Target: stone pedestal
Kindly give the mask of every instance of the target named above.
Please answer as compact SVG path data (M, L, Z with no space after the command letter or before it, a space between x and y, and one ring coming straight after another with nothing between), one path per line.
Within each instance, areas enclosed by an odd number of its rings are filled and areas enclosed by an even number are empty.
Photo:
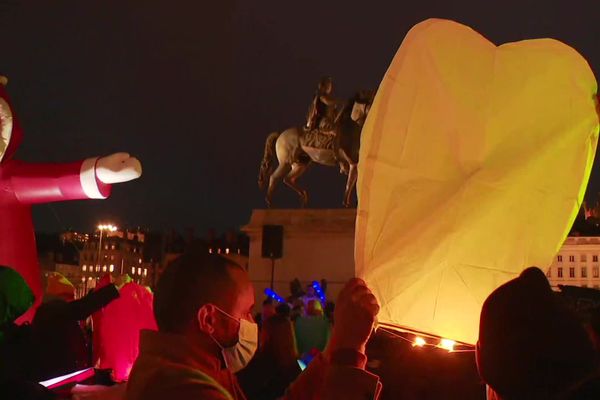
M354 238L356 209L259 209L253 211L250 222L241 229L249 235L250 242L248 270L255 287L256 300L258 308L265 297L264 289L270 286L271 276L271 260L261 257L263 225L283 225L283 258L275 260L274 290L284 298L290 295L290 282L297 277L304 286L315 280L319 281L324 278L328 281L327 300L335 300L342 287L354 274Z

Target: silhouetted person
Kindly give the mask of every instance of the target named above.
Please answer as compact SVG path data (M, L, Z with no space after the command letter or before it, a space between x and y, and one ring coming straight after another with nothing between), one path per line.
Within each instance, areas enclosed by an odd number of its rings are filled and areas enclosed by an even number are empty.
M559 301L552 291L544 273L536 267L527 269L518 277L499 287L487 298L482 307L477 355L478 368L480 375L487 384L490 398L505 400L568 399L583 399L600 398L600 393L596 392L598 373L598 367L592 344L581 324Z
M323 351L328 343L331 329L329 322L324 316L322 307L320 301L312 299L308 303L306 315L296 319L295 324L295 331L298 349L301 355L305 355L308 353L312 353L316 350Z
M298 354L293 326L288 317L281 315L275 315L264 321L260 335L258 351L247 367L240 371L237 375L241 387L249 400L265 400L276 399L283 395L286 389L297 377L301 371L298 361Z
M36 382L26 379L29 374L28 369L31 365L30 352L30 325L18 326L14 324L15 320L26 312L34 304L34 296L24 279L15 270L0 265L0 397L4 400L43 400L56 398L54 394Z
M40 381L74 372L91 366L88 348L88 341L80 323L97 311L119 296L117 286L111 284L103 288L96 290L77 300L73 300L74 294L72 285L61 275L49 280L49 291L55 296L39 307L32 323L32 331L33 365L34 369L32 377L36 380Z

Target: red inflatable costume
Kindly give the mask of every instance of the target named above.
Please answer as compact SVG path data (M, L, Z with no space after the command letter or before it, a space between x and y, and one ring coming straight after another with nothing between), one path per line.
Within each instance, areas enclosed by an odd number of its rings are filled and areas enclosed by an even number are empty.
M112 183L124 182L139 177L141 173L141 166L138 160L125 153L119 153L103 158L95 157L72 163L56 164L31 164L12 159L22 140L23 133L5 90L6 78L0 76L0 264L13 268L23 276L35 295L36 303L32 309L20 318L20 322L32 319L35 308L41 301L43 295L35 242L34 232L30 209L33 204L68 200L89 199L103 199L109 196Z

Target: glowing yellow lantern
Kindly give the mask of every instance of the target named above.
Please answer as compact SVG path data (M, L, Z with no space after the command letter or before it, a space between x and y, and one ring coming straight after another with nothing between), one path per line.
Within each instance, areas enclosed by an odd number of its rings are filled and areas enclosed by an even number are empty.
M358 184L358 204L355 254L357 275L365 279L381 303L379 321L382 326L400 327L470 344L476 343L481 305L492 290L532 265L547 268L564 240L580 207L592 165L598 137L597 83L587 61L571 47L552 39L528 40L496 46L468 27L451 21L432 19L418 24L408 33L382 81L362 132Z

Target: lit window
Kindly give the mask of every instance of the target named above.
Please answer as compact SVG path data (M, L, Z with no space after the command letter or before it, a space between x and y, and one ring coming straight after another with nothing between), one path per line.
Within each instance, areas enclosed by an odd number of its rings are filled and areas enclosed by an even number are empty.
M593 255L592 257L592 261L594 262L598 262L598 255Z
M139 276L140 275L142 274L142 271L140 267L138 267L137 271Z
M134 276L136 271L135 268L135 267L131 267L131 271Z
M107 243L104 247L105 250L108 250L109 249L109 245Z
M84 277L83 276L81 280L83 281L81 282L85 282L86 278L85 276Z
M95 267L96 272L99 272L100 270L100 265L96 265L96 269Z
M142 259L140 258L138 261L139 265L140 264L142 263Z
M112 250L115 250L115 244L112 244L111 247Z
M569 270L569 277L571 278L575 278L575 269L574 267L570 267Z
M115 258L114 255L111 255L110 258L112 262Z
M581 267L581 277L583 278L587 278L587 267Z
M226 248L225 250L225 254L229 254L230 251L229 248Z
M92 277L88 277L88 280L92 280Z
M559 267L557 271L557 274L558 278L562 278L563 276L563 268L561 267Z
M551 276L551 268L548 268L546 275L549 279Z
M102 271L105 272L107 271L107 267L105 264L102 268Z
M109 268L109 271L112 272L114 271L114 264L111 264Z
M85 271L87 270L87 266L85 265L82 266L82 271L86 272Z
M570 257L569 255L569 260L570 262L574 262L575 260L575 256L571 255Z
M146 276L147 276L147 268L144 268L143 275Z
M587 257L586 254L581 254L580 256L580 260L581 262L585 262L587 261Z

